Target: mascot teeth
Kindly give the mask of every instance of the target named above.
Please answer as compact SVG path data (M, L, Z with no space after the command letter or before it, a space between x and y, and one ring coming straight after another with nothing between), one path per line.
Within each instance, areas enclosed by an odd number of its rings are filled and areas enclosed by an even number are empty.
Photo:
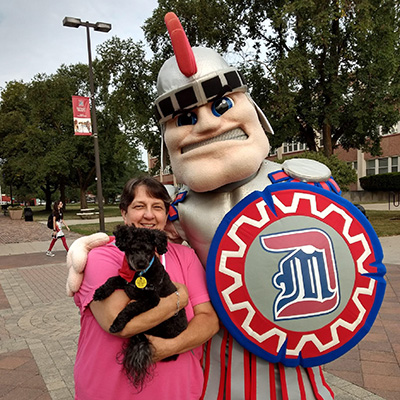
M201 142L191 144L182 148L182 154L197 148L200 147L216 142L231 140L246 140L248 137L245 132L241 129L237 128L230 131L224 133L218 136L205 140Z

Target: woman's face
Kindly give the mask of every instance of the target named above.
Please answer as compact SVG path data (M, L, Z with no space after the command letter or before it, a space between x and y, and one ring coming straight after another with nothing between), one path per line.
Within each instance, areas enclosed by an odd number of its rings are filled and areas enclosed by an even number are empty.
M60 201L58 204L58 209L61 209L63 206L63 202Z
M149 196L145 186L141 185L136 188L134 199L127 209L127 211L121 210L122 216L126 225L133 225L138 228L156 229L163 230L167 221L166 209L164 203L161 199L154 198Z

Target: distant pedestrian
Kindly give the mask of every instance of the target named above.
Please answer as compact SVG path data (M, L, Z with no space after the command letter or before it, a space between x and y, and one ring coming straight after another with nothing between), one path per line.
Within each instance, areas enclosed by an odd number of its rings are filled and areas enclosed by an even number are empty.
M59 201L54 203L53 208L53 227L52 240L49 247L48 251L46 251L46 255L52 257L56 255L51 251L57 239L61 238L63 245L67 252L69 250L64 234L62 230L63 224L70 232L70 228L67 225L63 219L63 214L62 210L63 206L63 201Z

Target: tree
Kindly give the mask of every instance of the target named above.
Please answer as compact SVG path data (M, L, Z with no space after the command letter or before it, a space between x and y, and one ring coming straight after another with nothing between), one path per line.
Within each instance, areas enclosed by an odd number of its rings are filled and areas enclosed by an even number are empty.
M49 76L39 73L29 84L10 82L2 93L2 101L0 105L0 136L2 143L0 150L0 158L3 164L2 168L6 183L11 184L27 193L37 193L39 187L44 191L46 199L46 209L51 209L52 195L57 189L60 193L61 198L65 203L65 191L67 186L80 189L81 207L86 208L86 192L95 181L95 164L92 137L74 136L71 97L75 94L84 96L87 92L87 66L80 64L73 66L61 66L56 74ZM125 177L126 172L132 173L137 165L140 169L142 164L138 160L139 152L129 144L127 137L119 128L118 119L103 108L98 111L99 127L100 156L103 176L110 184L109 191L121 189L121 184L115 177ZM124 157L130 158L128 163Z
M243 58L240 62L236 57L237 64L242 66L246 76L251 78L252 96L265 111L274 127L275 135L272 139L273 146L294 139L306 143L312 151L318 149L318 137L326 156L331 155L335 147L340 144L346 149L359 148L377 155L380 151L380 130L387 133L399 119L400 69L399 4L394 0L271 0L267 1L253 0L222 0L216 1L160 0L158 7L146 22L144 29L153 51L162 47L157 53L162 57L168 54L166 47L170 47L162 20L166 12L174 10L180 18L192 45L207 45L227 54L229 60L232 49Z
M116 37L109 40L98 46L97 51L99 55L99 59L96 65L96 74L99 78L98 82L103 111L112 118L127 137L131 148L137 148L140 144L153 154L159 154L160 150L159 132L154 117L153 103L155 96L155 85L156 73L151 62L146 59L146 54L143 42L136 43L131 39L122 40Z
M31 105L32 111L30 117L30 123L35 129L34 135L30 138L33 148L27 153L40 161L35 170L35 179L46 195L46 208L49 208L51 201L51 195L57 188L60 192L60 197L65 203L65 185L78 186L83 193L94 179L94 160L93 147L87 138L75 138L73 134L71 96L85 90L87 78L87 67L82 64L68 67L62 66L56 74L50 76L38 74L29 85L28 100ZM83 180L73 179L77 175L85 176Z

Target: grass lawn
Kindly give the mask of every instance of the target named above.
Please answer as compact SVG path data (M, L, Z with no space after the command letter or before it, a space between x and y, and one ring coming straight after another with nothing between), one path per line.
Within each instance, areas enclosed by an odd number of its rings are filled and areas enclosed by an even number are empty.
M33 206L29 208L31 208L34 214L34 219L37 221L47 220L50 212L46 211L44 206ZM73 219L77 219L76 213L80 211L80 207L79 203L77 204L68 204L64 214L64 220ZM118 205L104 205L104 216L108 217L121 216L120 211ZM93 208L98 212L98 208L97 204L88 204L88 208Z
M378 236L391 236L400 235L400 211L383 211L367 210L366 213L369 220L374 229Z
M74 232L78 233L82 235L90 235L90 234L99 232L99 224L98 222L94 224L92 223L85 224L75 225L70 226L70 230ZM118 223L113 222L111 223L105 223L105 230L108 235L113 235L113 231L118 224Z
M389 236L400 235L400 211L383 211L367 210L366 213L370 222L378 236ZM71 230L80 234L85 235L95 233L99 231L99 223L89 222L89 219L87 224L78 225L74 225L70 227ZM36 206L31 207L34 214L34 220L38 221L47 220L49 212L45 211L44 206ZM64 219L77 219L76 213L80 210L80 204L68 204L64 215ZM104 205L104 213L105 217L109 217L120 216L119 205ZM105 225L106 233L111 235L115 227L119 223L106 223ZM87 208L94 208L98 210L97 204L90 204Z

